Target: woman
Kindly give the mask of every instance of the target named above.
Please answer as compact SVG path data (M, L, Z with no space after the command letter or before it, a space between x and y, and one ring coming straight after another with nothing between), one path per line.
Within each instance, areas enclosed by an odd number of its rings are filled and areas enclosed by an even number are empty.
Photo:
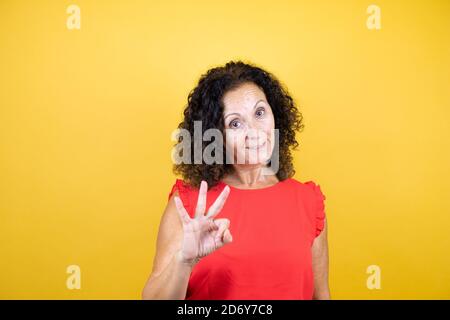
M188 155L189 163L178 163L174 165L174 172L183 175L183 180L177 179L169 194L168 203L162 216L157 242L157 248L152 272L142 292L142 299L329 299L327 230L324 207L325 196L313 181L301 182L293 178L294 172L290 148L299 147L294 133L303 129L302 116L287 91L273 75L252 64L231 61L224 66L211 69L201 77L195 89L189 94L188 103L184 111L184 120L177 128L187 130L194 137L194 121L201 121L203 134L207 129L217 129L225 135L225 142L217 153L223 152L227 160L225 164L219 161L208 164L204 161L195 162L193 153ZM199 144L204 152L208 145L203 141Z

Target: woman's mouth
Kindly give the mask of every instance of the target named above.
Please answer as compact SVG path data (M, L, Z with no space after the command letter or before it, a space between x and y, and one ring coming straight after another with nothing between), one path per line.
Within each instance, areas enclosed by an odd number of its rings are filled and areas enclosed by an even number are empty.
M255 150L257 150L261 148L266 145L266 140L264 143L258 146L254 147L246 147L246 149Z

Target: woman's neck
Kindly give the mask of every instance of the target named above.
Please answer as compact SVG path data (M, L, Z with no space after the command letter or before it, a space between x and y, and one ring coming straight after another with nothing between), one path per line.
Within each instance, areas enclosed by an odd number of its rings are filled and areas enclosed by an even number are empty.
M262 170L265 168L262 166L250 166L235 166L234 171L223 178L222 181L232 186L241 187L250 187L248 188L263 187L273 185L279 182L277 177L272 171ZM270 172L270 174L266 173Z

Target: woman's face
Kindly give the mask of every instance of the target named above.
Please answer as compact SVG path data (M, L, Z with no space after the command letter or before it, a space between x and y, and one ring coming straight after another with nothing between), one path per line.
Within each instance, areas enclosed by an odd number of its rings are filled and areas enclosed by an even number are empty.
M233 164L260 164L265 165L271 157L274 146L274 133L275 125L274 118L271 107L267 101L264 93L256 84L248 82L241 85L239 87L225 93L223 97L224 111L223 115L224 119L225 142L227 155L233 160Z

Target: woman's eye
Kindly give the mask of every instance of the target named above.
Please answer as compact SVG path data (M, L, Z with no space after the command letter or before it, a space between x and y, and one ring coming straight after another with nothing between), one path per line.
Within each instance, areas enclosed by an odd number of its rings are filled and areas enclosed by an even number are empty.
M238 128L240 125L239 121L235 120L234 120L230 122L229 125L231 128Z
M261 116L265 113L265 110L262 108L256 111L256 115L260 117Z

